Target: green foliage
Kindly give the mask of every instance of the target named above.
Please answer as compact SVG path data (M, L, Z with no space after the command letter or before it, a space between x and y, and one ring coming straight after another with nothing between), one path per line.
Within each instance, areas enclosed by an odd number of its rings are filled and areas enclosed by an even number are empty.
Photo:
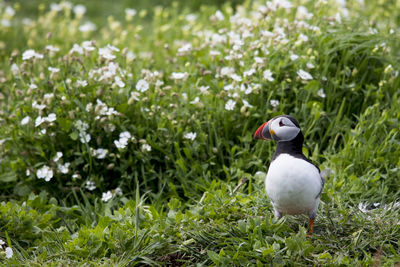
M256 1L247 1L234 9L236 2L216 7L193 2L191 6L172 4L168 7L137 6L138 14L123 10L131 4L124 0L108 10L88 2L87 17L79 12L77 2L38 6L38 15L29 21L22 19L28 6L0 1L0 126L0 199L0 237L15 254L9 259L0 247L0 261L10 265L55 266L87 265L91 266L190 265L256 266L271 265L394 265L399 263L399 182L400 155L398 130L400 126L398 21L400 6L396 1L355 1L342 6L330 1L312 1L299 9L300 1L293 1L292 9ZM300 123L306 138L304 153L331 173L327 178L314 237L307 239L305 218L286 217L275 221L262 183L275 146L271 143L254 142L252 136L259 125L272 117L282 113L294 115ZM248 184L233 194L233 189L242 178L249 178ZM114 15L105 20L99 11Z

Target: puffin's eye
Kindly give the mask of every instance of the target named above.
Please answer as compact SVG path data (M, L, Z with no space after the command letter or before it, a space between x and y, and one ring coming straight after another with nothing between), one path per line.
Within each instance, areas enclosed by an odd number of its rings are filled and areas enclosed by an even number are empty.
M279 122L279 126L281 127L285 126L285 125L282 120Z

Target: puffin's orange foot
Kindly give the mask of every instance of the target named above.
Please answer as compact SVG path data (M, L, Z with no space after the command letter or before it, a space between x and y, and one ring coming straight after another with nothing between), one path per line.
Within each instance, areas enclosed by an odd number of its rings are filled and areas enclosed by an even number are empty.
M311 237L313 233L313 229L314 219L311 219L310 217L309 224L309 228L310 226L308 233L307 232L307 237L311 238L309 237Z

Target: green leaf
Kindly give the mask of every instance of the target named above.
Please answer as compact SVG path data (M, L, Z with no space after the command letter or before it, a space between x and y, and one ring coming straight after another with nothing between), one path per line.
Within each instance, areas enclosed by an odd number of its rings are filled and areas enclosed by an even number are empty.
M63 118L58 118L57 120L59 125L60 125L63 132L69 132L69 131L71 128L72 124L71 120Z
M14 189L14 193L22 197L27 196L28 196L31 191L32 193L32 189L27 185L25 185L17 184Z
M69 136L70 136L72 140L76 141L78 139L79 133L76 131L72 132Z
M220 263L219 262L219 256L216 252L209 250L207 250L207 254L210 259L216 264Z
M306 90L310 92L315 93L319 90L320 87L318 81L314 80L313 80L309 82L308 83L305 87L305 91Z
M0 176L0 182L13 182L17 180L17 176L15 172L10 172L2 174Z
M118 105L116 109L117 111L123 114L125 113L128 107L128 104L127 103L123 103L123 104Z

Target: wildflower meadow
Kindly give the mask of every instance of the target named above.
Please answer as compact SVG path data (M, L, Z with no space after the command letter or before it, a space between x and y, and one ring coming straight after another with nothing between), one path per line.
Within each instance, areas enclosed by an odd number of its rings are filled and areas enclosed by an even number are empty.
M253 0L226 2L155 2L135 6L133 1L115 1L97 15L97 1L0 1L0 266L375 266L396 266L400 264L400 52L400 1L344 0ZM307 216L285 216L277 221L264 188L264 179L275 148L274 142L258 142L253 139L254 131L265 121L279 114L292 114L299 122L305 137L304 154L315 162L327 175L313 237L306 237Z

